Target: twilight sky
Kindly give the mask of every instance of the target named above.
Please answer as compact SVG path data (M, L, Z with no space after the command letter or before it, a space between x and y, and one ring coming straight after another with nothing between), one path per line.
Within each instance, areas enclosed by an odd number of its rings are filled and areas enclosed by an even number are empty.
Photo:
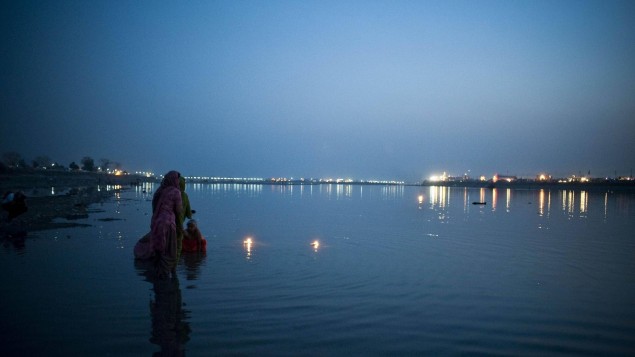
M4 1L0 7L1 48L0 63L1 152L16 151L28 160L43 154L64 165L88 156L120 161L127 170L152 170L160 174L174 168L186 175L246 177L339 177L416 180L444 171L458 176L469 170L472 175L512 174L529 177L541 170L562 176L591 170L591 175L628 175L635 166L635 1L293 1Z

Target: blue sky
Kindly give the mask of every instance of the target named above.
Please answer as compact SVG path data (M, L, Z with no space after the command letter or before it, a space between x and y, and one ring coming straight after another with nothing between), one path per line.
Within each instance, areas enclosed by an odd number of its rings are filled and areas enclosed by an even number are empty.
M594 175L629 174L635 160L635 3L611 1L209 1L193 2L131 1L21 1L2 5L1 103L2 111L0 152L17 151L28 159L44 153L64 165L88 156L119 161L128 169L164 172L174 168L187 175L271 177L341 177L416 180L444 170L453 174L491 175L497 172L527 176L543 170L560 176L590 171Z

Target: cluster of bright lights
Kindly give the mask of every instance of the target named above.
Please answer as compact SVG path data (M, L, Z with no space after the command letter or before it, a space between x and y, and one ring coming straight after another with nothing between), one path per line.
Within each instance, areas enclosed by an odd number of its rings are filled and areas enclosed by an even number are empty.
M347 179L341 178L334 179L332 178L327 178L325 179L320 179L319 182L328 183L335 183L339 184L344 183L351 183L356 182L351 178L345 178Z
M292 178L283 177L261 178L231 177L194 176L184 177L189 181L206 181L223 183L224 182L229 183L234 182L257 183L264 183L268 182L273 183L298 183L302 184L305 183L318 184L316 183L325 184L344 184L363 183L374 184L397 185L401 185L405 184L405 181L390 180L356 180L352 178Z
M107 168L105 171L107 174L119 176L124 175L128 175L128 172L125 171L121 169L111 169ZM98 171L102 171L102 167L98 167Z
M398 185L402 185L406 183L403 181L397 181L393 180L389 181L383 180L369 180L367 181L361 181L362 183L367 182L365 183L376 184L383 184Z
M199 176L187 176L186 179L189 180L213 181L229 181L227 182L236 181L245 181L262 182L266 180L262 178L254 178L240 177L242 178L234 177L221 177Z
M559 180L559 182L563 182L572 183L576 182L585 183L590 181L591 180L587 177L581 176L583 177L578 177L575 175L572 176L565 180Z
M149 171L136 171L135 174L138 175L144 176L149 178L150 177L154 177L154 173Z
M446 172L442 172L444 173L440 175L434 175L430 176L429 181L434 182L443 182L448 180L448 176Z
M517 178L514 176L504 176L496 174L495 174L492 179L492 182L505 181L510 183L516 180Z

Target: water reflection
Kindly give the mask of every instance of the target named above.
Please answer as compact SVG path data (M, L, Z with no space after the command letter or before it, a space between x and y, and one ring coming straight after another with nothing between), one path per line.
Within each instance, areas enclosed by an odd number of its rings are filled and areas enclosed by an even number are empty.
M190 311L183 309L182 296L178 278L158 279L156 276L153 263L149 260L135 260L135 267L139 275L144 277L146 281L150 282L153 286L154 296L150 301L151 325L151 333L150 342L160 347L160 351L155 353L154 356L180 356L184 355L185 349L185 345L190 338L191 328L188 321Z
M545 216L549 217L550 212L551 208L551 191L547 191L547 192L543 189L542 188L539 192L539 199L538 212L541 217ZM546 214L545 211L545 205L546 207Z
M2 231L0 231L0 240L4 249L8 251L12 249L19 255L25 254L25 242L27 234L25 230L16 226L7 228L3 227Z
M402 198L404 193L404 187L400 185L390 185L388 186L384 186L382 192L385 199L393 199Z
M532 191L515 190L510 188L500 189L478 188L478 202L487 202L493 213L504 204L505 212L509 213L521 204L528 204L537 203L537 212L540 217L549 217L553 208L553 202L559 202L560 210L570 218L587 218L589 213L589 207L594 196L585 190L555 190L543 189ZM443 219L448 218L444 215L449 210L451 199L461 197L456 194L451 194L452 187L438 186L430 186L427 207L431 210L438 211ZM475 189L461 188L463 192L463 213L469 213L472 200L470 196ZM605 192L603 201L595 202L604 205L604 216L607 218L609 209L608 205L610 192ZM420 194L417 197L419 210L424 208L424 195ZM491 200L486 199L491 194Z
M223 183L187 183L187 190L198 193L211 194L222 194L235 193L239 196L243 195L249 197L257 197L262 194L263 186L264 185L258 184ZM272 190L275 185L271 185Z
M249 260L251 259L251 255L253 243L253 241L251 237L247 237L243 242L243 244L246 254L246 259Z
M586 218L587 216L589 201L589 195L587 191L581 191L577 192L573 190L566 191L561 191L562 197L561 201L562 203L562 211L564 212L571 218L575 217L577 211L579 218ZM607 208L607 202L605 199L605 213ZM576 202L578 202L577 210L576 207Z
M188 184L188 190L194 192L216 194L234 194L238 196L244 195L250 197L255 197L260 196L265 188L273 193L285 196L303 197L308 196L313 196L315 190L320 194L337 200L346 199L351 199L359 194L359 197L364 197L365 185L347 184L339 183L295 185L293 184L233 184L226 183L220 184L198 183ZM403 198L404 194L404 185L378 185L375 187L381 187L381 195L383 199L396 199Z
M572 214L574 205L575 193L574 191L565 191L563 195L562 196L562 210L570 215Z
M324 185L320 185L320 193L324 192L330 199L334 194L336 200L340 200L345 198L349 199L353 197L353 185L337 184L328 184ZM362 191L360 191L360 195L362 195Z
M135 186L134 187L136 196L139 197L141 196L152 195L154 190L155 183L151 182L144 182L139 185Z
M182 257L185 269L186 276L186 280L190 281L194 281L199 279L201 265L203 265L206 257L206 252L182 252ZM195 287L193 286L188 286L188 288Z
M581 191L580 194L580 213L581 217L584 216L586 216L588 205L588 193L585 191Z
M449 204L450 192L450 188L443 186L430 186L429 194L430 196L430 208L433 209L438 208L443 209Z

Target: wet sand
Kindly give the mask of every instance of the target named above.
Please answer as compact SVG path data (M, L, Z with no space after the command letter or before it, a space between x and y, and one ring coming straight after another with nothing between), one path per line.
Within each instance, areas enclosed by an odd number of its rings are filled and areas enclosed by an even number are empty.
M90 213L95 211L90 209L91 204L102 202L111 198L116 192L128 189L145 181L151 180L144 177L134 175L116 176L97 173L50 172L33 171L29 172L14 172L0 174L0 193L3 194L8 191L23 191L27 197L27 211L10 222L7 221L7 212L2 210L0 217L0 238L25 237L29 232L59 228L81 226L85 225L73 221L78 219L87 218Z

